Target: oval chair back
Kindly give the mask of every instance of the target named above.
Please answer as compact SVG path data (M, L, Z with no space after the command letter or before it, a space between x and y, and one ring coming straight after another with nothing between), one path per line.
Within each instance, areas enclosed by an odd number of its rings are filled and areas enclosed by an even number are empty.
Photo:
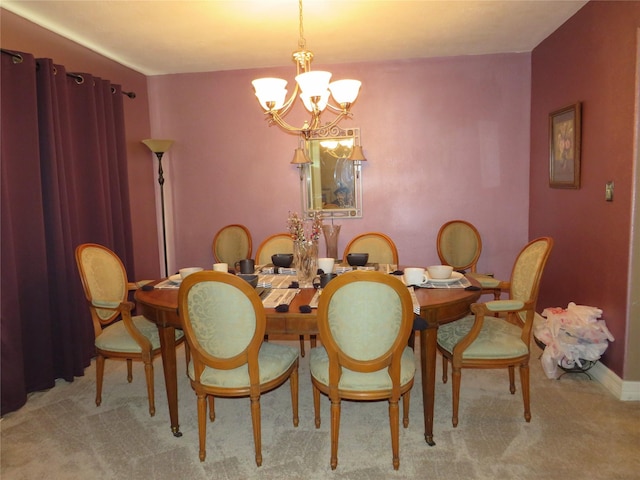
M380 232L369 232L358 235L351 240L347 245L344 251L343 260L346 264L348 253L369 253L368 263L389 264L398 265L398 252L395 244L391 238L385 234Z

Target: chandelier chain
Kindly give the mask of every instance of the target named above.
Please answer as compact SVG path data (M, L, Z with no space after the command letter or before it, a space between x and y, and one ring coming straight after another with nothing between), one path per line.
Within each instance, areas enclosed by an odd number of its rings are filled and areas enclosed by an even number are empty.
M303 5L302 0L299 0L299 36L298 45L300 49L306 49L306 39L304 38L303 15Z

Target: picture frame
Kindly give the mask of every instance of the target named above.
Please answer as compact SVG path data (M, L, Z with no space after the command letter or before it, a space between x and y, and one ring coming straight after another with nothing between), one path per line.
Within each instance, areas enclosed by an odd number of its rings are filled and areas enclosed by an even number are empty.
M579 102L549 113L549 149L550 153L549 168L549 187L554 188L580 189L581 149L581 103Z

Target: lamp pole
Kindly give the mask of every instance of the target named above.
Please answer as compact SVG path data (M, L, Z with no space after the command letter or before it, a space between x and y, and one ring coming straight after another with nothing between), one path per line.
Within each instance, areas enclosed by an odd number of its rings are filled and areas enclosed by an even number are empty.
M162 140L148 139L142 141L156 156L158 160L158 181L160 188L160 195L162 228L163 244L164 266L164 271L165 277L169 277L168 268L167 249L166 226L164 192L164 182L165 182L162 164L163 154L169 150L174 140Z

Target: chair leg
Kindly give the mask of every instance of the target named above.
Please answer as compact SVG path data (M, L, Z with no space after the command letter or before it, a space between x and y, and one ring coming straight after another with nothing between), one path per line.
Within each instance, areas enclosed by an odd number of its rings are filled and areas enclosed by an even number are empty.
M409 419L410 397L410 391L408 391L402 396L403 402L403 426L404 428L408 428L409 423Z
M338 401L331 400L331 469L335 470L338 462L337 458L338 446L339 433L340 417L341 408L340 399L336 400Z
M260 397L259 393L255 396L251 395L251 413L252 419L254 440L255 450L255 458L257 466L260 467L262 464L261 445L261 422L260 401Z
M316 348L317 344L317 339L316 335L310 335L310 344L311 348Z
M290 381L291 395L292 406L293 416L293 424L295 428L299 425L298 408L298 392L299 388L298 383L298 370L297 366L292 372L289 381Z
M312 388L313 393L314 413L315 427L319 429L321 424L320 409L320 391L314 384Z
M301 356L304 357L305 355L304 334L299 336L300 340L300 348Z
M97 407L101 405L101 396L103 383L104 373L104 367L105 357L98 353L96 360L96 397L95 401Z
M520 371L521 385L524 404L524 415L526 422L530 422L531 418L530 403L530 392L529 371L529 367L528 363L520 365Z
M459 402L461 379L461 368L453 366L452 369L452 389L453 405L452 424L454 428L458 426L458 416Z
M391 438L393 461L393 466L394 470L399 470L399 408L398 401L392 401L390 398L389 403L389 415L391 434Z
M516 390L515 385L515 370L514 366L509 366L508 369L509 373L510 391L511 394L514 394Z
M127 379L128 383L131 383L132 381L132 359L126 359L127 365Z
M203 393L197 393L197 410L198 420L199 442L199 458L202 463L205 460L206 454L206 400L207 395Z
M447 358L443 355L442 356L442 380L446 385L448 378L448 362Z
M209 417L211 422L215 422L215 397L212 395L208 395L209 411Z
M190 357L190 350L187 342L185 341L183 342L185 349L185 366L187 378L189 376L188 369L189 369Z
M155 416L155 409L154 386L154 372L153 365L150 360L149 362L145 361L144 366L147 386L147 390L149 406L149 410L150 416Z

